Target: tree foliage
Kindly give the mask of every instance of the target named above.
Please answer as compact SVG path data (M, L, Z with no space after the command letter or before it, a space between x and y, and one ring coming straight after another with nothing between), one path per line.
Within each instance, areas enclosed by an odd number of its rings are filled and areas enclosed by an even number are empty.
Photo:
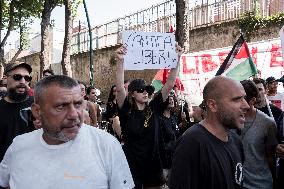
M32 23L32 19L37 18L38 18L40 14L39 14L42 8L42 1L40 0L0 0L0 40L1 38L0 45L0 59L1 67L5 61L4 58L4 47L9 36L11 32L11 31L20 30L20 34L24 35L27 30L29 29L29 25ZM22 36L20 40L23 43L19 45L22 49L27 43L26 36Z

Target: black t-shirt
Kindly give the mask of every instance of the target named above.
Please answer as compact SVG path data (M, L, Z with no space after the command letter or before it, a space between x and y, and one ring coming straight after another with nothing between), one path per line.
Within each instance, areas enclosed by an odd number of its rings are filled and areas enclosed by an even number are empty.
M23 109L30 107L33 102L33 97L29 97L28 99L20 103L10 103L6 101L3 99L0 100L0 161L2 161L6 151L16 136L19 135L32 131L34 128L32 124L30 119L27 118L27 116L31 116L30 111L24 111ZM21 111L22 113L19 112Z
M208 131L206 128L199 124L196 124L188 129L180 139L177 146L173 159L172 169L169 189L237 189L241 188L243 178L242 167L244 159L244 154L242 144L236 133L230 132L228 142L224 142L220 140Z
M118 114L117 111L117 104L112 101L110 102L108 102L106 108L106 115L107 121L111 121L108 119L112 118Z
M160 141L160 137L158 132L159 128L157 128L158 116L162 110L161 109L161 105L163 102L162 94L160 93L150 102L149 106L151 113L145 111L133 109L130 104L127 98L126 98L122 107L118 110L123 137L124 144L123 148L130 167L131 172L134 177L139 177L144 174L147 174L148 171L158 171L161 167L161 163L159 160L158 153L155 153L158 147ZM145 124L145 118L148 116L149 118L148 122L149 123ZM150 118L148 115L151 115Z
M271 111L272 114L276 123L279 121L280 121L281 116L282 114L282 110L276 106L272 104L269 104ZM256 108L263 112L269 116L270 116L269 111L267 106L260 108Z
M177 118L174 114L170 114L172 115L168 118L163 115L160 116L160 125L162 133L164 146L165 146L165 155L164 168L168 168L167 169L171 168L172 158L173 153L175 148L177 137L178 139L179 133L179 129L177 123Z
M284 140L283 129L283 111L279 108L276 106L272 104L269 104L271 112L277 125L277 132L278 130L277 135L278 140L280 143L284 143L282 141ZM258 108L258 109L263 112L269 116L270 116L269 111L267 106L260 108Z

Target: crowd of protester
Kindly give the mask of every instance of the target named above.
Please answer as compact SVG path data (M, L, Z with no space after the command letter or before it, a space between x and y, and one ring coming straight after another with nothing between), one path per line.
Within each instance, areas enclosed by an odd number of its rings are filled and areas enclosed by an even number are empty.
M44 70L42 79L32 89L30 86L32 69L30 65L22 62L11 62L6 65L3 78L0 83L0 188L61 188L160 189L166 186L172 189L241 189L284 189L284 131L283 126L284 94L277 91L278 83L284 83L284 77L278 79L271 77L264 79L256 77L239 82L222 76L217 76L208 81L203 91L203 102L199 105L193 105L183 98L175 83L179 68L179 62L176 68L172 68L166 82L161 90L157 91L142 79L126 80L124 76L124 57L127 53L126 47L122 46L115 51L116 69L116 82L110 87L108 98L104 110L98 102L98 89L93 86L87 86L84 82L75 80L67 76L55 75L52 70ZM179 58L184 51L177 45L176 50Z

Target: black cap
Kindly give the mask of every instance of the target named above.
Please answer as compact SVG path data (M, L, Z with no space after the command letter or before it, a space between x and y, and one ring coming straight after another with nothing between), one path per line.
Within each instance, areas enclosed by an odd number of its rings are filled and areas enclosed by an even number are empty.
M19 67L23 67L23 68L27 69L27 70L30 74L32 71L32 69L30 65L23 62L15 61L16 62L11 62L6 65L4 71L4 75L7 75L7 73Z
M128 87L128 91L131 92L141 89L141 88L146 87L146 81L142 79L135 79L131 81Z
M276 80L279 82L280 82L284 83L284 75L278 79Z
M155 89L154 88L154 87L150 85L146 85L146 81L142 79L135 79L131 81L128 87L128 91L131 92L135 92L133 91L139 90L144 88L147 92L151 94L152 93L153 93Z
M272 82L277 82L279 81L274 78L276 77L271 77L273 76L269 77L266 79L266 83L269 84L274 83Z

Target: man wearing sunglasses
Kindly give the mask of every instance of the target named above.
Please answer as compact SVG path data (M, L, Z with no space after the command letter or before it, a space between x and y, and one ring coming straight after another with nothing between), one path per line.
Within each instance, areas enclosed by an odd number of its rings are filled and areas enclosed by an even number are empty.
M31 119L31 114L29 108L33 102L33 98L28 96L28 85L32 79L31 74L32 70L31 66L25 63L20 62L16 61L17 62L8 63L4 70L4 75L3 79L7 81L7 94L4 98L0 100L0 161L2 160L5 153L14 138L18 135L32 131L34 128Z

